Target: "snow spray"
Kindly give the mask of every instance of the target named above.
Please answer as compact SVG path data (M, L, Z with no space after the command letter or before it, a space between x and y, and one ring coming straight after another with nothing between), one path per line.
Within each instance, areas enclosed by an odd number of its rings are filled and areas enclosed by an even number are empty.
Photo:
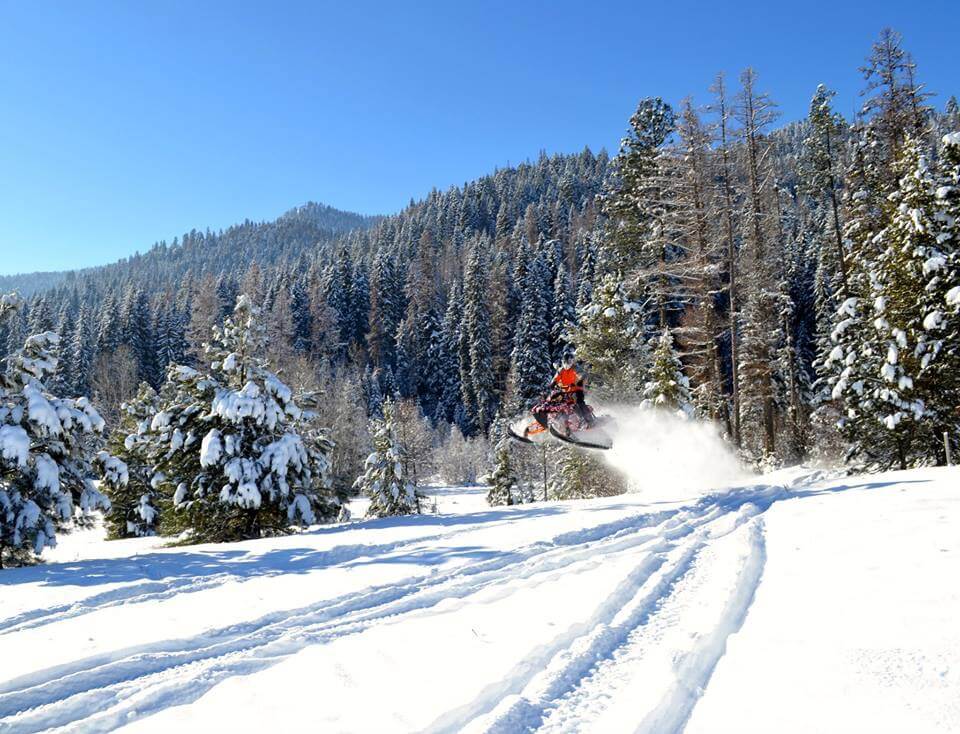
M613 439L613 448L602 453L607 463L627 478L631 489L654 501L678 501L693 498L704 492L737 483L749 477L750 473L741 464L714 424L691 419L659 410L644 409L634 406L602 406L597 413L610 415L615 423L609 429Z

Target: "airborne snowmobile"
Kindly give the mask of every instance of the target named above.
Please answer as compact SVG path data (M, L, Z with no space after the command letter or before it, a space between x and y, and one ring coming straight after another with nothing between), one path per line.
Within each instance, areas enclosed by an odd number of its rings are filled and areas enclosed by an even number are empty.
M572 353L565 353L562 364L551 383L552 390L546 398L532 408L529 415L518 420L508 427L508 433L515 440L530 444L540 443L551 437L570 444L589 449L610 449L613 441L604 429L610 422L606 416L596 416L592 408L586 404L583 398L583 378L575 371Z

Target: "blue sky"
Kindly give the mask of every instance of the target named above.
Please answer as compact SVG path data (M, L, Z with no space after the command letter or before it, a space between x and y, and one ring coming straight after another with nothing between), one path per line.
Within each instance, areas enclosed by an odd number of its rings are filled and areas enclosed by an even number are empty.
M788 120L802 116L818 82L837 88L839 109L852 112L861 83L857 70L883 25L901 30L929 89L945 95L960 92L959 2L942 0L851 2L739 2L737 11L719 3L575 2L216 2L22 2L0 1L0 274L69 268L109 262L195 227L216 229L247 218L265 220L309 199L364 213L391 213L420 196L538 154L615 147L639 98L656 93L675 103L690 93L704 101L710 80L721 69L732 76L752 64Z

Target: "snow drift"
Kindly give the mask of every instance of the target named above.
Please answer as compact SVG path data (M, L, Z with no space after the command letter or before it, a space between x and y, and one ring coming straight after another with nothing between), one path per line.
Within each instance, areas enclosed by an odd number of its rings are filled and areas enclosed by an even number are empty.
M613 448L603 454L609 465L630 479L632 490L644 493L645 498L652 501L667 501L688 499L708 489L715 489L744 479L750 474L740 463L714 424L690 419L659 410L642 409L635 406L604 406L597 411L611 415L615 422L610 429L613 439Z

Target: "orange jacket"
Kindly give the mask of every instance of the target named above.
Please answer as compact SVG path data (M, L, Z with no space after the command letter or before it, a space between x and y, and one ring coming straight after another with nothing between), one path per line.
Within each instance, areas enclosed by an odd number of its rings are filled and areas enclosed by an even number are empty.
M561 368L555 375L551 384L556 387L566 392L583 391L582 378L574 368L566 369Z

